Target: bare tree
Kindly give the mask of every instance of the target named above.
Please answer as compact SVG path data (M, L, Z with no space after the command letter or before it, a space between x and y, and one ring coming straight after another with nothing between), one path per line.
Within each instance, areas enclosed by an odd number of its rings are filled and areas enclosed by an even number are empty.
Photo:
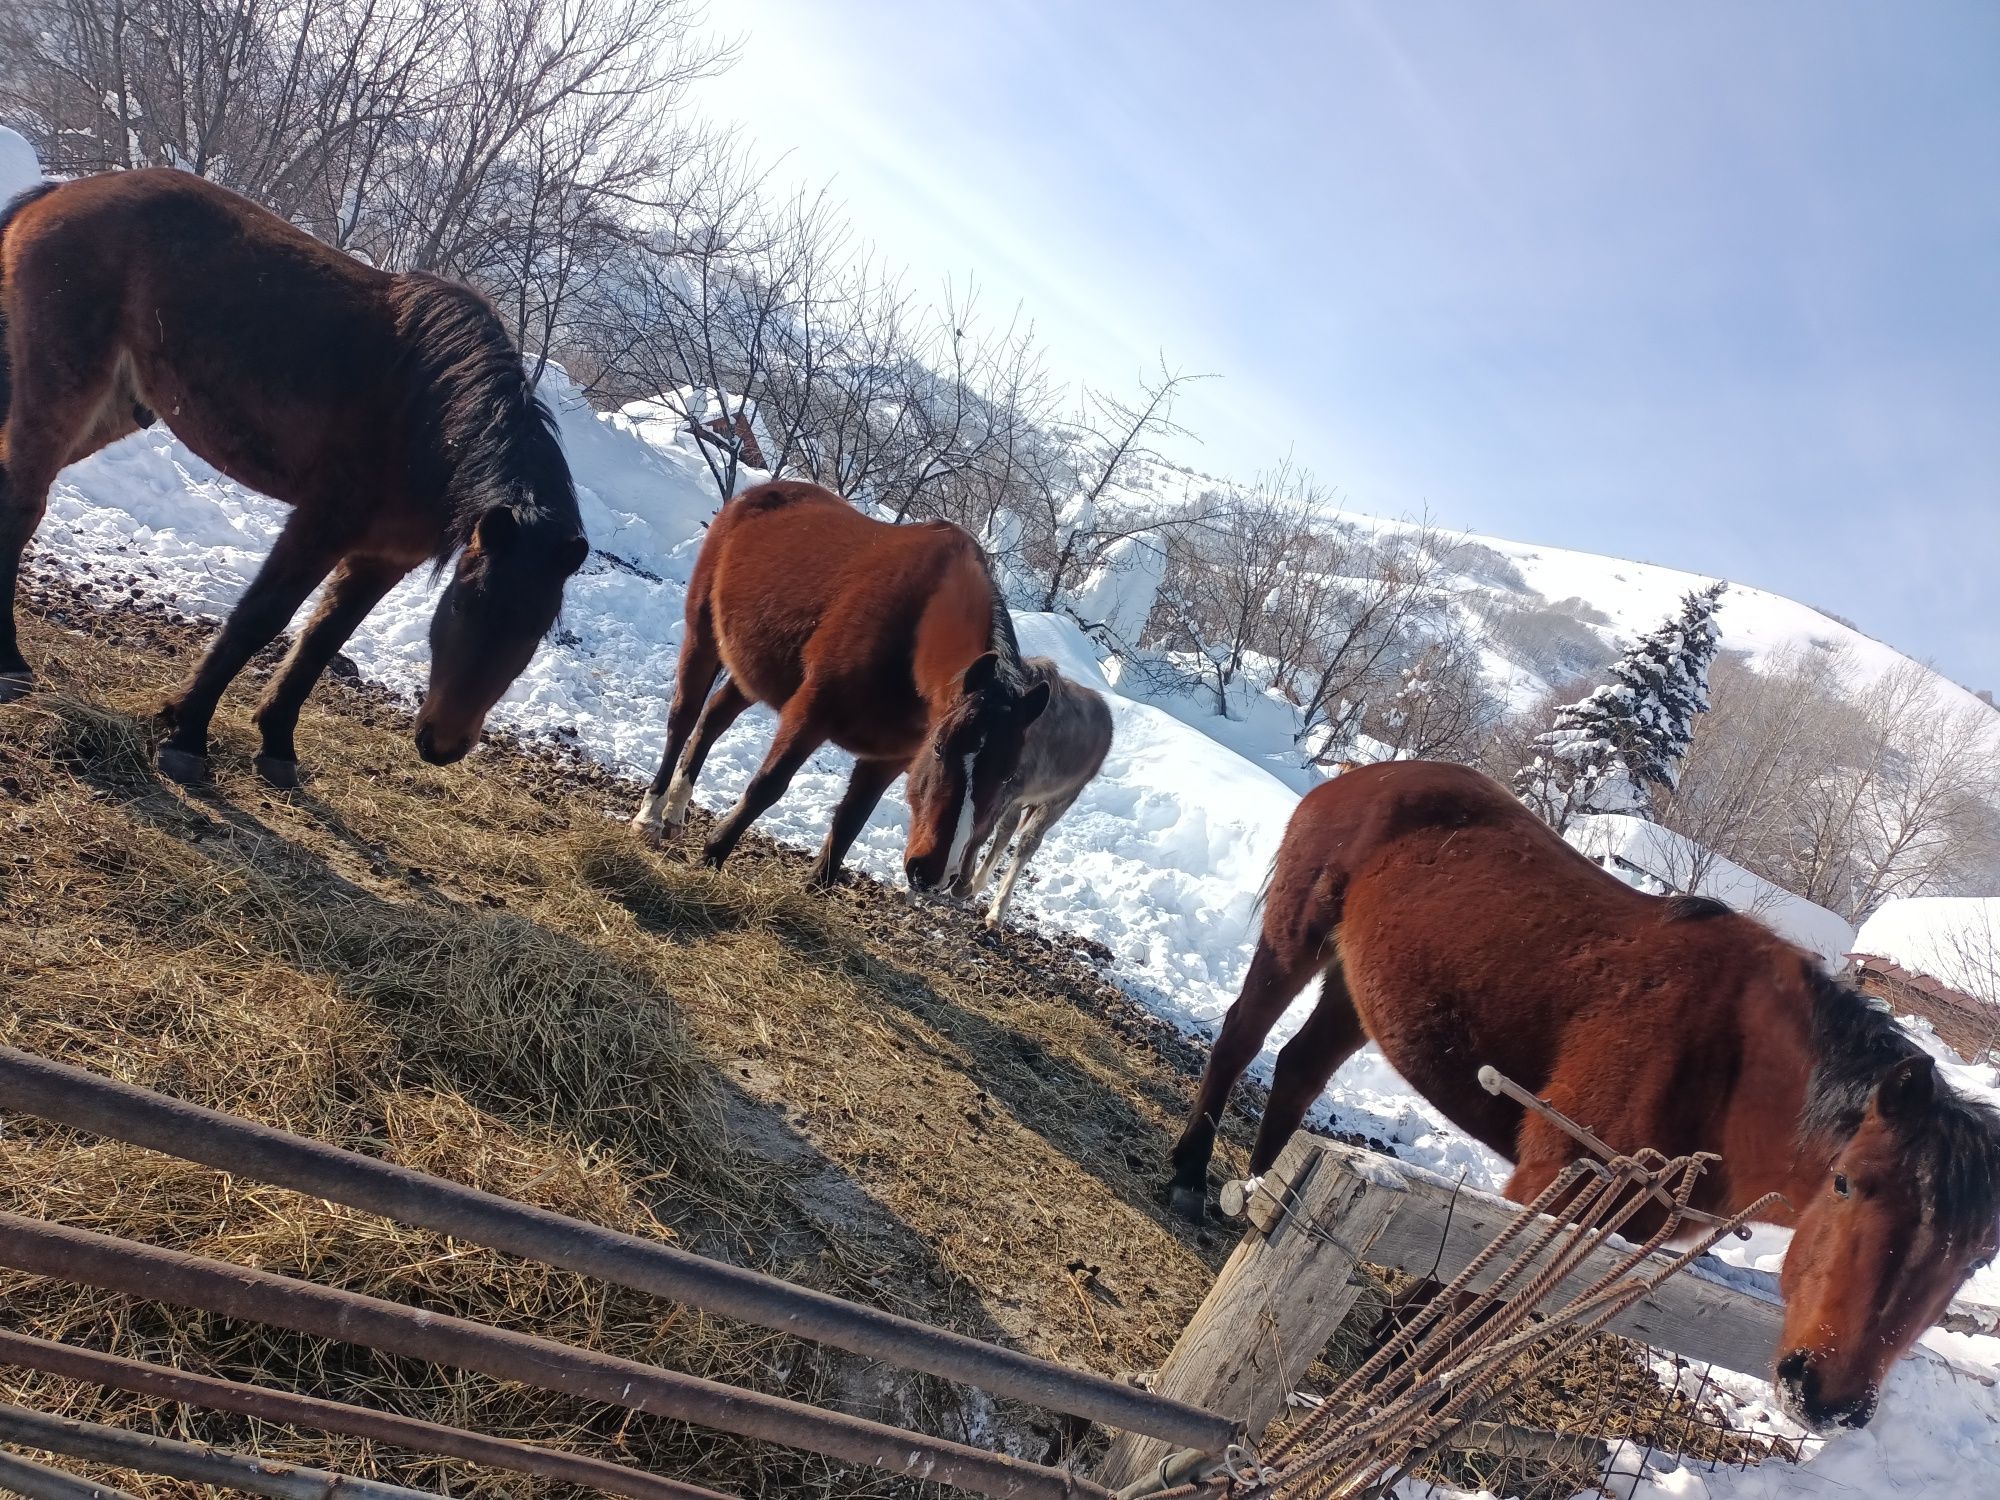
M1138 397L1128 400L1089 386L1081 391L1077 412L1064 427L1067 466L1039 475L1041 483L1027 498L1025 519L1044 550L1039 569L1045 581L1039 608L1052 611L1111 544L1158 528L1163 518L1154 511L1114 507L1114 491L1147 461L1159 458L1153 445L1164 437L1190 435L1171 418L1175 399L1186 386L1203 377L1169 369L1163 361L1157 374L1141 382ZM1178 524L1196 524L1198 517L1179 517Z
M1487 685L1479 642L1464 614L1454 611L1444 616L1435 634L1423 640L1398 675L1396 690L1362 721L1370 734L1390 747L1398 758L1443 759L1471 763L1497 726L1501 703Z
M1156 611L1164 618L1169 643L1187 652L1214 696L1216 714L1227 715L1229 692L1251 655L1284 650L1278 638L1298 617L1292 598L1322 530L1327 495L1311 476L1287 462L1254 483L1246 494L1216 493L1197 503L1167 531L1167 574Z

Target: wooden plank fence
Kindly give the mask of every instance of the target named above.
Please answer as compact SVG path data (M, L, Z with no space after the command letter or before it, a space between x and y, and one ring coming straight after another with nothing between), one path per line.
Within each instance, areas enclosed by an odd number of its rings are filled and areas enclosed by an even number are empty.
M1361 1263L1442 1281L1456 1277L1520 1211L1521 1206L1423 1169L1335 1141L1300 1133L1241 1207L1249 1230L1152 1384L1156 1392L1240 1419L1252 1435L1270 1427L1359 1296ZM1608 1330L1683 1358L1761 1376L1770 1368L1782 1327L1782 1303L1768 1278L1700 1260L1608 1323ZM1172 1446L1132 1433L1117 1438L1096 1477L1114 1491L1157 1475ZM1601 1246L1551 1296L1553 1302L1575 1294L1617 1263L1617 1251ZM1960 1376L1991 1384L1991 1378L1919 1346L1912 1356L1947 1364ZM1955 1308L1945 1325L1982 1318L1976 1309ZM1474 1291L1490 1285L1491 1269L1472 1283ZM1224 1201L1243 1195L1232 1183Z

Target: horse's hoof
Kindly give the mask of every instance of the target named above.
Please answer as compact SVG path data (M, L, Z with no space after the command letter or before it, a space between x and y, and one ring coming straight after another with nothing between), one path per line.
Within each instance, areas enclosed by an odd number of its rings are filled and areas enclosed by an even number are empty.
M1172 1209L1176 1215L1191 1223L1203 1223L1206 1217L1206 1188L1189 1188L1176 1185L1172 1190L1170 1200Z
M280 790L297 790L302 783L298 763L295 759L261 755L254 757L253 766L259 777L269 785Z
M23 672L0 673L0 704L10 703L21 699L33 690L33 673Z
M161 773L169 779L182 785L205 785L210 780L208 758L204 755L198 755L163 744L157 752L157 765Z

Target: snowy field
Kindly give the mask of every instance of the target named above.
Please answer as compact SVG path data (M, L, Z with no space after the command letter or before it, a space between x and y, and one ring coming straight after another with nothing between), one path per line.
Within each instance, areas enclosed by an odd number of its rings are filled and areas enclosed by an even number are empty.
M1063 616L1017 614L1024 651L1054 656L1069 674L1105 692L1114 712L1117 743L1103 774L1051 835L1014 905L1018 917L1093 938L1111 951L1113 977L1150 1006L1190 1029L1210 1030L1230 1003L1254 943L1253 901L1297 797L1317 774L1298 767L1289 720L1269 700L1223 721L1182 700L1160 705L1120 691L1090 639ZM516 731L562 738L635 778L652 774L681 633L685 584L716 495L702 460L651 415L596 415L552 368L546 384L579 485L584 521L597 551L569 591L559 642L544 648L493 717ZM194 615L219 616L232 605L266 554L284 508L221 477L159 428L129 438L62 475L32 553L90 595L123 594L133 578L148 596ZM1926 1342L1955 1365L1908 1359L1895 1372L1873 1427L1815 1447L1804 1466L1771 1464L1744 1474L1646 1466L1628 1449L1616 1494L1701 1500L1897 1495L1985 1498L2000 1489L2000 1339L1931 1333ZM1336 1077L1325 1106L1340 1125L1391 1140L1411 1161L1496 1188L1504 1165L1450 1128L1368 1048ZM1662 568L1480 538L1516 563L1534 591L1551 600L1579 596L1603 611L1622 635L1650 627L1702 579ZM1756 590L1732 589L1721 618L1725 646L1762 659L1813 639L1850 646L1866 671L1888 670L1897 654L1806 607ZM348 649L365 676L414 695L424 682L433 587L421 575L406 582L366 622ZM759 828L801 848L816 847L845 776L843 756L818 754ZM712 753L697 799L712 809L731 802L760 758L772 723L761 709L746 716ZM854 847L853 864L898 884L906 812L894 789ZM1740 1417L1791 1434L1761 1381L1718 1373L1715 1386ZM1960 1085L2000 1097L2000 1076L1945 1057L1946 1072ZM1744 1249L1751 1266L1774 1270L1784 1236L1767 1233ZM2000 1272L1988 1270L1969 1293L2000 1306ZM7 138L0 130L0 196L9 192ZM1303 1018L1297 1008L1271 1039L1275 1048ZM223 713L245 712L238 692Z

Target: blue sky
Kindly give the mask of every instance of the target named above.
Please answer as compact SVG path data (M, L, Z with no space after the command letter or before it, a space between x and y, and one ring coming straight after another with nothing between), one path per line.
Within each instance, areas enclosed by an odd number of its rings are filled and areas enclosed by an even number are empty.
M1218 4L1010 0L734 0L711 19L745 41L740 65L698 90L698 108L741 129L788 176L833 183L858 228L927 291L975 272L994 318L1020 304L1044 337L1055 373L1129 388L1154 358L1215 375L1178 412L1203 440L1173 455L1209 471L1247 477L1290 450L1362 512L1429 515L1455 526L1725 574L1828 608L1975 687L2000 688L2000 11L1990 0L1694 0L1669 7L1578 0Z

